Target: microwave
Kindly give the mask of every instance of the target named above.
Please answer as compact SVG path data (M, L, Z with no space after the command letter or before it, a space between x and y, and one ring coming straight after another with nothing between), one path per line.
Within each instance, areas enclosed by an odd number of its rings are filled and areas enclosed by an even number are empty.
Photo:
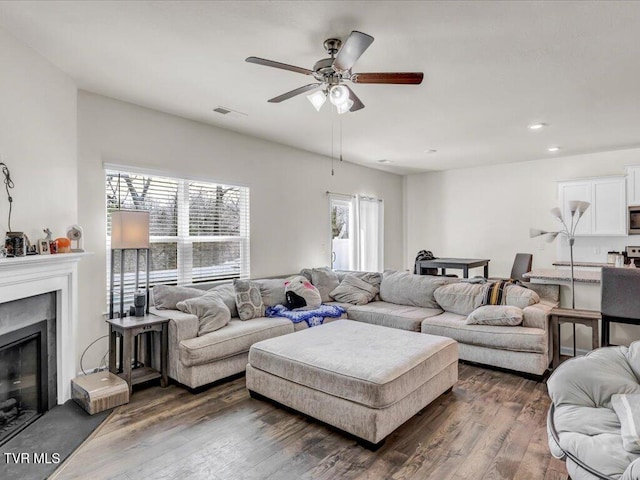
M640 206L628 206L628 235L640 234Z

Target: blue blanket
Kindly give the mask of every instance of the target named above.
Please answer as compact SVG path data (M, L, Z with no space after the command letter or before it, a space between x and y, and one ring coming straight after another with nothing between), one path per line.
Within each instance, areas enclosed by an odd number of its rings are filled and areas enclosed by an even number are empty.
M309 310L298 309L290 310L282 305L276 305L271 307L267 307L265 315L268 317L282 317L287 318L294 323L298 323L305 320L309 327L317 326L322 324L325 318L339 318L345 313L345 309L339 306L322 304L317 309Z

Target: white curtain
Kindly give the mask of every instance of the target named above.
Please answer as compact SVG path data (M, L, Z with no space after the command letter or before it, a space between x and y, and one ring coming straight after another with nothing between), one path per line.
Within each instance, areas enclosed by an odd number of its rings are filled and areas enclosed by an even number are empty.
M383 253L384 249L383 241L384 209L382 200L370 197L357 196L356 201L357 205L358 245L358 269L366 271L382 271L384 263Z

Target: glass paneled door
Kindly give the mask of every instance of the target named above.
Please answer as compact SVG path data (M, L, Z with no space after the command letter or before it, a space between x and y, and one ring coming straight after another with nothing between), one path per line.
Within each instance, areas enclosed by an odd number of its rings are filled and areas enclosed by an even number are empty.
M355 270L357 261L356 254L357 245L355 236L355 218L354 197L331 194L330 198L331 242L331 265L334 270Z

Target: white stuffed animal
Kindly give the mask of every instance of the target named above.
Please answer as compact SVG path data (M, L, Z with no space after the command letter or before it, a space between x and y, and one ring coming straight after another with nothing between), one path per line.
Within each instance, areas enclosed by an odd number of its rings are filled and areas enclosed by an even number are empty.
M287 302L285 306L290 310L303 307L312 308L318 308L322 303L320 294L317 288L308 281L304 276L299 275L293 277L285 282L285 294Z

